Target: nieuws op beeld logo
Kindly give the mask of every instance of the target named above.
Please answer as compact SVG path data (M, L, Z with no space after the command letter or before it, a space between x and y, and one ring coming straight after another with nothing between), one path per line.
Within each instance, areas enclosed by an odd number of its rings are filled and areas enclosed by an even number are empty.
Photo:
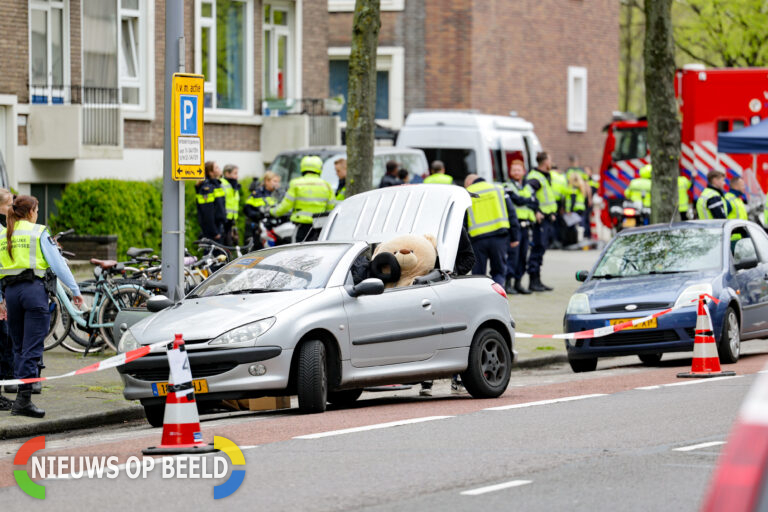
M87 479L118 478L122 470L129 479L147 478L149 473L156 470L161 472L162 478L193 479L221 479L227 475L228 467L231 466L230 476L227 480L213 488L213 499L220 499L230 496L242 485L245 475L245 461L242 451L235 443L224 437L214 436L214 448L228 457L229 464L224 457L216 456L164 457L160 458L130 456L122 466L117 456L46 456L35 453L45 449L45 436L41 436L30 439L22 445L14 458L14 465L26 467L32 458L31 471L18 469L13 471L14 477L21 490L31 497L42 500L46 498L46 487L32 480L50 478Z

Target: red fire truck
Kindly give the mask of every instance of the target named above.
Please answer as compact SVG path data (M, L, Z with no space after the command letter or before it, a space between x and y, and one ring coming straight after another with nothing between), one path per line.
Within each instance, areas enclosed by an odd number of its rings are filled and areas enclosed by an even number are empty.
M682 117L680 173L692 180L692 199L696 198L706 186L706 175L710 169L719 169L726 172L728 178L745 175L755 176L762 190L768 190L768 155L741 155L717 153L717 133L737 130L768 118L768 68L734 69L706 69L700 65L690 65L676 72L675 91ZM649 161L647 142L647 122L645 118L631 119L618 117L603 129L607 135L600 171L600 195L612 204L624 197L624 192L630 181L636 177L639 169Z

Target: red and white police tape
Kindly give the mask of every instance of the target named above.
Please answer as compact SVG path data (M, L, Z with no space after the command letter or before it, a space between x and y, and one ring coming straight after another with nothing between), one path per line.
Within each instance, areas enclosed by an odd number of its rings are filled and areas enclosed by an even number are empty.
M7 380L0 380L0 385L17 385L58 379L95 372L117 367L131 362L153 352L164 350L171 341L162 341L114 356L88 366L61 375L45 377ZM699 299L694 299L690 303L665 309L656 313L617 324L573 333L546 335L516 332L515 338L564 339L579 339L603 337L614 333L643 323L678 309L689 306L705 297L719 303L717 299L707 294L702 294Z

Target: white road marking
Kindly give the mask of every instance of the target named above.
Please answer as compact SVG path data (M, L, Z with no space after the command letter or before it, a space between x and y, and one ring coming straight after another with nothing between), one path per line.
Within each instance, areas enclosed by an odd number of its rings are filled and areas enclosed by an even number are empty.
M661 385L653 385L649 386L646 386L634 388L637 390L649 390L660 389L661 387Z
M725 444L725 441L714 441L710 442L706 442L694 445L686 446L687 447L674 448L673 451L677 451L684 452L691 451L703 448L722 445Z
M432 416L430 417L425 417L391 422L344 429L304 435L294 437L293 439L316 439L326 437L373 430L399 426L450 418L455 416Z
M517 487L525 485L532 483L532 480L514 480L507 482L493 485L474 489L466 491L459 493L462 495L470 496L474 496L509 488Z
M743 375L738 375L734 376L729 376L709 378L698 379L690 380L682 382L671 383L662 385L665 387L681 386L711 382L739 378L743 377Z
M532 402L502 406L487 408L482 410L489 411L494 411L514 409L535 406L552 404L557 403L585 399L589 398L607 396L607 394L590 394L588 395L583 395L566 397L555 399L544 400Z

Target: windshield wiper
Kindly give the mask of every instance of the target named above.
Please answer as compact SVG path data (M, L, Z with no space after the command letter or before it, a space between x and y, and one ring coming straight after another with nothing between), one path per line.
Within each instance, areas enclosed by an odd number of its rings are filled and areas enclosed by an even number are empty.
M612 274L603 274L601 275L593 275L592 278L595 279L602 278L609 279L621 277L626 277L624 276Z
M665 271L651 271L647 273L650 275L672 274L691 272L693 272L693 270L669 270Z
M274 292L287 291L283 289L259 288L246 288L232 291L225 292L217 294L217 296L226 295L248 294L255 293L261 293Z

